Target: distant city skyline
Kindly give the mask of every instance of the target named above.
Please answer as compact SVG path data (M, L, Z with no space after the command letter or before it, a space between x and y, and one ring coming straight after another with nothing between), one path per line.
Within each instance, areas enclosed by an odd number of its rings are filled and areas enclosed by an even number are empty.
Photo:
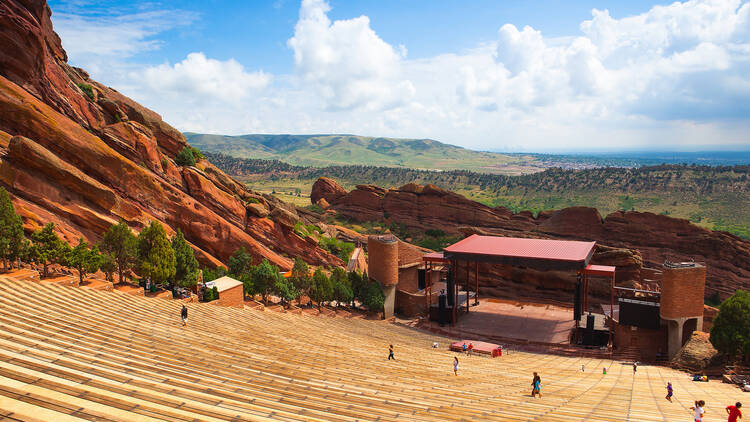
M428 138L473 149L512 152L536 152L749 150L750 146L750 3L738 0L658 3L641 1L579 2L551 1L530 2L477 0L468 6L444 0L426 2L309 0L243 1L126 1L52 0L53 22L73 65L85 68L93 78L117 89L161 114L167 122L184 131L234 135L250 133L337 133L406 138Z

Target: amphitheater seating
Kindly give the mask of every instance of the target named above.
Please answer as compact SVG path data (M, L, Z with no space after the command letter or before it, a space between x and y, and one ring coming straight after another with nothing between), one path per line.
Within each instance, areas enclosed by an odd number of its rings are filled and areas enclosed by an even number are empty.
M691 420L688 408L697 398L707 401L707 421L721 421L725 406L748 396L735 387L717 382L692 383L684 373L658 366L642 366L634 376L631 367L620 362L587 358L514 352L496 359L458 354L446 350L451 339L380 321L228 308L188 302L189 326L183 328L179 315L181 302L132 295L116 291L101 291L0 277L0 420L37 420L46 421L91 420L141 421L164 420L259 420L270 419L314 421L389 420L439 421L452 420L509 421L668 421ZM529 398L531 372L537 370L543 379L543 398ZM664 399L666 381L674 383L675 399L672 404ZM459 377L452 373L453 356L460 357ZM387 361L388 344L394 344L396 361ZM439 342L440 349L432 349L433 341Z

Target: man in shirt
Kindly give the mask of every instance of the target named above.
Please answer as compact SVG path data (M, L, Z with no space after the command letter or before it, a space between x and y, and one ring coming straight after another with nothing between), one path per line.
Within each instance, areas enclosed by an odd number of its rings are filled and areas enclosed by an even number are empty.
M733 406L729 405L731 406L726 407L726 410L728 414L728 422L737 422L738 418L742 419L742 414L740 410L740 409L742 405L739 401Z

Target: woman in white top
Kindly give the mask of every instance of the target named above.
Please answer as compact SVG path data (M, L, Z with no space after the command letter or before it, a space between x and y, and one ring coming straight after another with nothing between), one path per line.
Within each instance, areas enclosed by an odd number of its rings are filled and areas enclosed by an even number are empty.
M457 375L458 367L459 367L459 363L458 358L454 356L454 364L453 362L454 369L454 375L458 376Z
M694 410L694 421L697 422L701 422L703 419L703 415L705 414L705 410L702 408L705 406L705 402L702 400L700 400L695 402L695 406L694 406L689 409Z

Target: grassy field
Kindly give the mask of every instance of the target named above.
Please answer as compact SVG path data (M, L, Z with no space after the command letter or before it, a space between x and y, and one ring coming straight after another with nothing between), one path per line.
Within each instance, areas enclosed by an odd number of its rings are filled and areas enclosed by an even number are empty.
M232 136L185 133L190 144L204 151L221 153L240 158L275 159L294 165L320 167L335 165L372 165L418 169L443 170L466 170L499 174L521 174L541 171L548 166L542 164L539 158L529 155L514 155L476 151L427 139L410 139L378 138L348 135L252 135Z

